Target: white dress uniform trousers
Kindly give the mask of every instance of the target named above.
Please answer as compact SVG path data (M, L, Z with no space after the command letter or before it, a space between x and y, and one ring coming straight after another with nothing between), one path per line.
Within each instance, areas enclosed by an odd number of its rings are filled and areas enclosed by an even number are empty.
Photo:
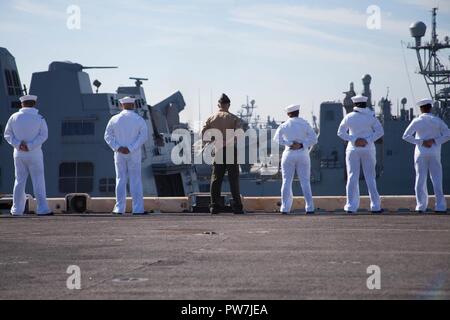
M443 191L443 177L441 161L441 145L450 140L450 131L447 125L439 118L431 114L423 114L413 120L404 133L403 139L411 143L416 145L414 158L416 174L415 190L417 203L416 211L426 211L428 204L428 190L427 186L428 172L430 174L436 199L435 211L446 211L447 207ZM436 143L430 148L423 147L423 141L433 139Z
M343 118L338 130L338 136L342 139L348 142L346 153L347 181L346 189L347 197L347 201L344 210L351 212L358 211L360 203L360 192L359 188L360 168L362 167L369 193L371 211L381 211L381 202L376 183L376 153L375 142L385 134L382 125L375 116L374 112L367 108L354 108L354 112L350 113ZM355 143L358 138L364 139L369 143L364 147L356 147Z
M292 210L293 198L292 185L296 171L300 181L305 201L305 211L312 212L315 210L313 200L310 181L311 171L310 155L309 152L311 147L317 143L317 135L307 121L301 118L290 118L277 129L274 140L280 144L285 146L281 162L283 180L281 192L282 196L282 205L280 211L288 214ZM303 144L303 148L299 150L291 150L290 146L295 142Z
M7 142L14 147L15 181L13 195L13 205L11 210L11 214L16 215L23 215L25 208L26 200L25 189L28 176L31 176L34 193L37 203L37 214L40 215L50 213L46 197L45 177L44 172L43 154L41 147L48 137L48 128L45 119L39 114L37 109L33 108L23 108L19 111L11 116L6 126L4 136ZM27 152L18 150L22 141L26 143L29 151Z
M116 205L114 209L114 213L124 214L126 209L126 196L127 192L126 187L129 180L130 191L133 203L133 213L138 214L144 213L143 193L141 169L141 163L142 159L141 148L148 138L148 128L144 119L133 111L125 110L113 117L112 117L107 126L105 133L105 140L114 152L114 156L116 173ZM119 147L127 147L131 153L126 155L118 152Z

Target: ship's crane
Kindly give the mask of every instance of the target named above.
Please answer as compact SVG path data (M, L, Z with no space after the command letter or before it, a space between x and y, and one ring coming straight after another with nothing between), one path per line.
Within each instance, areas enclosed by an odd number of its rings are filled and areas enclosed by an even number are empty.
M416 51L418 61L420 70L419 72L424 78L431 96L441 104L437 109L438 115L445 119L445 118L450 119L450 71L448 66L444 66L439 58L438 53L450 48L450 42L448 36L443 43L438 38L436 26L437 26L437 8L432 8L432 24L431 41L424 44L422 44L422 38L425 36L427 28L426 24L420 21L412 24L410 28L411 35L415 40L415 45L409 45L408 48Z

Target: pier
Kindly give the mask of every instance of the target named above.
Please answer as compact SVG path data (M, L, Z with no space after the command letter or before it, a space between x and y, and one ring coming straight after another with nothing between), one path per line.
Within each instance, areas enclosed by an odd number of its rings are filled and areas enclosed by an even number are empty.
M0 299L450 299L450 220L448 215L404 213L350 215L336 213L319 213L313 216L298 214L285 216L275 213L252 213L242 216L223 214L216 216L198 213L151 214L145 217L120 217L103 214L58 214L52 217L38 218L31 214L23 218L11 218L6 215L0 216ZM68 266L78 266L81 271L81 290L70 290L66 287ZM375 265L381 269L381 290L369 290L367 286L368 268Z
M343 205L343 197L316 198L319 209L316 215L306 215L298 210L291 215L283 216L275 212L279 198L245 198L246 215L238 216L228 213L217 215L190 212L189 198L146 198L146 210L159 208L158 212L142 217L109 215L115 199L88 198L88 213L65 213L67 200L63 199L50 199L53 209L59 204L59 211L52 217L39 218L32 214L17 219L5 214L0 215L0 299L340 299L450 299L450 218L448 214L425 213L420 215L407 210L414 205L414 197L383 197L383 206L395 210L375 215L365 211L350 215L335 210ZM81 273L81 290L68 290L67 283L69 266L78 266ZM381 269L381 289L370 290L367 285L371 265ZM296 198L295 208L301 208L303 204L301 198ZM364 197L362 208L368 203Z
M49 199L49 205L53 212L58 214L62 214L70 211L70 200L77 196L83 199L85 210L80 210L75 213L111 213L114 207L115 202L115 198L92 198L86 194L74 194L61 198L53 198ZM167 213L185 213L193 211L193 196L189 197L162 198L154 197L148 197L144 198L145 208L148 212ZM243 197L243 202L245 210L250 213L273 213L279 211L280 205L280 197ZM386 213L411 212L415 211L416 200L414 196L382 196L382 206L386 211ZM314 201L318 213L338 213L343 212L346 199L345 197L314 197ZM361 196L361 212L365 212L370 211L370 201L368 196ZM297 212L301 212L305 205L302 197L295 197L293 207ZM29 203L29 210L34 211L36 207L36 201L30 198ZM131 212L131 199L127 198L127 211ZM434 197L430 197L429 205L430 209L434 207ZM448 206L450 209L450 196L446 196ZM205 194L199 194L199 196L204 198L209 196Z

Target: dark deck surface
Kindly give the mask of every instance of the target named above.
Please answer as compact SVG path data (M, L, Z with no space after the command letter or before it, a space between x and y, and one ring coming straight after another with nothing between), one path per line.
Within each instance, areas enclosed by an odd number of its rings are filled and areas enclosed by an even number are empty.
M164 214L145 217L116 217L101 215L9 218L0 215L0 299L329 299L395 299L400 298L423 299L450 299L450 216L405 214L372 216L368 215L347 216L343 214L310 216L299 215L283 217L277 214L252 214L245 216L222 215L218 216ZM70 264L81 267L82 290L74 291L66 289L67 269ZM366 285L367 269L371 264L381 267L381 290L369 290Z

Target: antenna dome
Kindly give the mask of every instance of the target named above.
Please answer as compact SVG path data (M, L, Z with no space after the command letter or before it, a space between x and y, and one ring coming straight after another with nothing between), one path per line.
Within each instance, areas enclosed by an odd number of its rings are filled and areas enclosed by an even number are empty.
M424 37L426 32L427 28L426 24L420 21L412 24L410 27L411 36L414 38L420 38Z
M362 78L363 84L370 84L372 80L372 77L368 74L364 75Z

